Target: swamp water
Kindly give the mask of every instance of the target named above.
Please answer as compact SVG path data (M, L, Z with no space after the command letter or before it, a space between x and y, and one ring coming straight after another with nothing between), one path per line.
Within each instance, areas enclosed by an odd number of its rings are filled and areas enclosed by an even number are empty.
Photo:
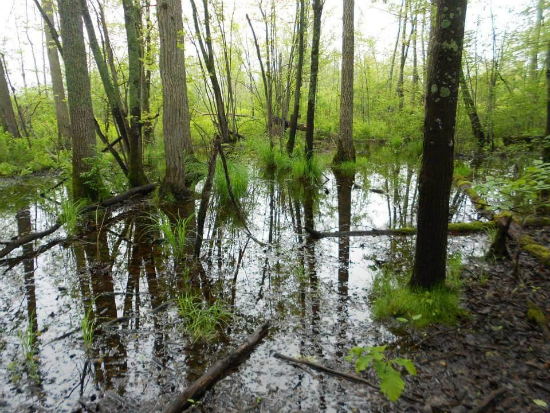
M400 269L411 265L415 238L383 236L312 240L305 236L305 225L320 231L396 228L415 225L417 165L396 157L381 163L377 158L358 169L354 177L336 177L330 169L324 170L319 186L297 184L288 177L269 177L250 166L247 193L241 200L251 233L268 246L262 246L251 240L232 212L231 204L215 193L207 218L202 254L203 276L193 276L161 241L162 236L151 224L160 212L150 201L141 201L101 214L93 215L84 236L67 240L63 228L46 238L13 251L0 265L0 411L35 411L72 412L103 399L117 411L156 411L170 402L174 395L268 319L273 325L267 338L257 347L249 359L210 391L198 407L210 411L244 411L257 405L263 411L351 411L354 407L368 412L376 399L376 411L383 408L372 389L294 367L272 356L273 351L296 357L302 356L352 372L353 366L343 360L352 346L391 343L398 338L370 318L369 291L374 277L385 263ZM54 185L51 177L4 181L0 187L0 227L2 240L47 228L55 222L65 190L62 186L39 198L39 191ZM217 302L231 317L207 337L193 337L178 313L177 297L183 295L205 303L205 308ZM449 251L467 257L484 255L488 238L484 233L450 238ZM476 219L476 212L467 198L452 189L452 222L466 222ZM85 342L82 329L94 321L103 328ZM198 209L198 203L180 207L180 217Z

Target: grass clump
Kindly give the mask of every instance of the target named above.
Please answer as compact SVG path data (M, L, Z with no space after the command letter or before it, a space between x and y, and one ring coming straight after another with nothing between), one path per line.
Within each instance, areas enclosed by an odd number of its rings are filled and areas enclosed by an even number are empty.
M82 334L85 346L87 350L91 349L93 342L95 326L95 320L92 313L92 306L85 312L83 317L81 321L81 326Z
M463 163L459 163L455 165L454 170L454 174L455 174L462 177L470 177L472 172L470 167L467 165Z
M162 213L150 216L153 222L150 226L150 230L160 232L164 239L164 243L170 247L174 256L178 258L184 257L188 239L188 229L189 221L193 218L193 214L184 219L179 217L172 222L166 214Z
M36 353L37 345L37 333L35 330L35 323L31 320L35 320L32 314L26 330L19 332L19 337L24 360L24 364L29 377L36 383L40 383L40 376L39 378L37 359Z
M66 199L61 202L61 213L59 217L61 222L65 227L69 235L73 235L76 234L78 228L79 218L82 209L84 208L85 204L82 200L76 201Z
M302 180L306 181L313 182L317 181L322 175L325 165L325 158L322 159L318 156L313 156L309 161L302 153L298 153L293 157L291 159L291 174L294 179L298 180Z
M184 319L184 327L186 332L195 340L205 340L214 337L217 329L227 323L232 314L221 304L217 302L210 305L204 304L199 297L186 293L177 297L178 311L179 315Z
M249 174L248 165L236 162L228 162L227 165L233 194L237 200L243 199L246 196L250 179ZM231 202L224 169L220 160L217 164L214 180L214 187L216 192L219 196L221 202Z
M459 294L460 282L459 277L461 264L458 258L451 258L449 262L450 266L448 278L445 284L437 286L430 290L412 288L408 286L408 276L398 276L386 269L375 278L373 290L374 301L373 312L376 319L394 318L403 323L409 323L417 327L421 328L431 324L440 324L451 325L456 324L458 318L465 315L465 310L460 307L460 298Z

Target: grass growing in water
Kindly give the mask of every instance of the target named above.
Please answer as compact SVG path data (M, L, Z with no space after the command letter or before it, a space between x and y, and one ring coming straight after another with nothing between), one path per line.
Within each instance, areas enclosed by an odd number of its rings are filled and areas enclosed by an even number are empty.
M81 200L77 201L73 201L69 199L61 201L61 209L60 220L67 230L68 234L73 235L77 232L79 217L81 211L86 204Z
M85 346L88 351L93 345L94 332L95 328L95 321L93 317L91 305L87 312L85 310L84 316L81 321L81 326L82 334Z
M36 383L40 382L38 371L38 367L36 357L36 350L37 346L36 342L37 336L35 329L34 323L33 321L29 321L26 331L19 331L19 337L25 365L28 374L31 379ZM35 315L31 314L30 320L34 320L34 316Z
M451 257L449 261L450 267L447 282L443 285L437 286L431 290L413 289L408 286L408 276L399 276L386 269L381 272L375 279L373 287L374 304L373 312L376 319L383 319L392 317L403 323L408 323L421 328L433 323L449 325L456 324L458 318L465 315L466 311L460 307L460 298L459 294L460 284L459 273L460 263L459 259Z
M185 329L191 336L195 340L204 340L215 336L217 328L225 324L231 316L231 313L225 309L223 305L216 302L209 306L203 303L199 297L186 293L177 298L178 310L179 315L185 320Z
M155 230L161 233L164 239L164 242L169 245L172 250L172 253L178 258L182 258L185 254L185 248L187 244L188 232L187 230L188 224L193 215L191 215L184 219L182 218L176 218L174 222L171 222L167 215L163 213L150 216L153 222L150 226L150 230Z
M233 194L237 200L243 199L246 195L248 189L249 179L249 173L248 166L245 164L234 162L229 162L227 163ZM219 194L221 202L231 202L225 174L221 161L218 161L214 179L214 185L215 191Z

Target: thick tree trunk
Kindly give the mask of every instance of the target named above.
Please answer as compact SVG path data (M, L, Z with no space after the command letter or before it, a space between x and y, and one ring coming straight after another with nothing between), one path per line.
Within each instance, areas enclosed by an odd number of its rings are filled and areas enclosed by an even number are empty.
M462 92L462 96L465 107L469 117L473 134L478 144L478 148L483 148L486 143L486 139L477 110L475 103L471 95L463 70L460 70L460 87Z
M59 0L59 12L61 23L61 33L64 47L63 52L67 84L68 103L71 122L71 130L73 154L72 165L73 169L72 176L73 198L89 198L95 201L98 197L98 191L99 181L95 182L89 177L83 177L82 174L90 172L91 168L89 160L96 156L95 128L91 94L90 78L88 74L87 59L83 33L81 4L72 0Z
M354 92L354 0L344 0L343 9L343 33L341 89L340 120L340 127L337 151L333 161L336 164L348 161L355 161L356 156L353 140L353 114Z
M433 34L431 41L424 132L424 145L419 184L419 202L417 224L418 231L414 267L410 282L411 286L429 288L445 280L446 272L447 240L449 209L449 199L453 173L455 125L465 21L466 16L467 0L437 0Z
M142 69L140 37L138 29L139 21L139 14L138 9L133 0L123 0L124 16L128 47L129 65L128 81L129 85L129 107L130 123L129 146L130 153L129 160L129 179L131 187L141 186L147 184L147 178L143 169L142 156L141 115L141 75Z
M166 164L166 174L164 182L164 190L169 191L178 198L189 196L189 190L186 180L185 164L193 153L191 137L189 108L187 92L183 31L182 11L181 0L160 0L157 4L157 9L159 25L160 45L160 70L163 88L163 124Z
M293 113L291 117L290 125L289 138L287 142L287 152L290 156L294 149L299 113L302 82L303 75L304 53L304 40L306 28L305 21L305 0L300 0L300 16L298 34L298 60L296 70L296 84L295 89Z
M0 124L4 129L6 131L10 133L17 138L21 137L17 124L14 110L13 109L6 76L6 71L3 64L3 59L0 59Z
M66 100L62 74L58 52L50 29L45 23L44 31L46 40L49 65L53 91L56 114L59 143L63 148L70 148L71 143L70 124L70 119ZM42 0L42 8L51 22L54 23L52 0Z
M314 127L317 87L319 64L319 49L321 30L321 22L324 0L313 0L313 13L314 17L313 28L313 34L311 56L311 68L307 110L307 126L305 151L308 161L312 159L313 155L313 147Z

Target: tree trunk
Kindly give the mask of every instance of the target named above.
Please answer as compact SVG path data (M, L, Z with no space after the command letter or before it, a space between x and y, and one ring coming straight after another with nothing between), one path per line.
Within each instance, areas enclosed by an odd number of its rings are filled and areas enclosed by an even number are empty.
M531 53L529 67L529 76L532 82L537 82L537 71L538 61L539 45L541 33L541 29L543 16L543 6L544 0L538 0L537 8L537 12L533 36L531 39L532 48Z
M132 187L142 186L148 182L143 168L142 157L141 118L141 53L140 37L138 29L139 19L138 9L133 0L123 0L124 16L128 47L129 65L128 81L129 87L129 107L130 123L129 146L130 151L129 162L129 180Z
M6 76L6 70L3 64L3 59L0 59L0 126L2 126L4 130L10 133L17 138L21 137L17 124L14 110L13 109Z
M67 84L67 91L69 110L71 122L71 132L73 153L72 162L72 178L73 198L89 198L97 201L99 180L95 182L89 177L83 177L82 173L90 173L91 165L86 161L96 156L94 116L92 104L90 79L88 73L86 52L83 33L81 4L72 0L59 0L59 12L61 23L61 34L63 41L63 52Z
M469 89L463 70L460 70L460 86L462 93L463 101L470 120L471 125L473 134L477 142L480 149L484 147L486 143L486 139L477 110Z
M289 138L287 142L287 152L290 156L294 149L299 113L302 82L304 57L304 38L306 29L305 20L305 0L300 0L300 16L298 34L298 60L296 70L296 84L295 89L293 113L291 117L290 124Z
M419 184L419 201L417 223L418 233L417 237L414 268L410 283L412 287L430 288L439 283L444 282L446 274L447 238L450 192L453 172L454 150L454 139L458 94L467 0L437 0L433 34L431 41L424 132L424 145Z
M355 150L353 140L353 118L354 84L354 0L344 0L343 9L343 33L341 89L340 120L340 127L337 151L333 161L336 164L348 161L355 161Z
M407 58L408 50L408 43L406 37L407 23L409 15L408 16L408 11L409 6L408 1L405 1L405 13L403 22L401 46L401 52L399 69L397 86L396 91L399 101L399 110L402 110L404 106L404 70ZM414 25L412 29L414 31Z
M318 73L319 67L319 47L321 31L321 22L324 0L313 0L313 34L311 56L311 68L307 110L307 120L306 143L305 148L306 158L310 161L313 156L313 148L314 126Z
M144 114L143 129L143 140L146 146L153 143L154 128L150 110L151 85L152 73L151 67L154 65L155 59L153 54L152 39L151 33L153 25L150 10L151 6L150 1L146 1L144 6L145 10L145 29L146 33L144 37L144 49L143 58L144 62L143 66L142 83L142 110Z
M169 191L178 198L189 197L189 190L186 180L185 164L193 153L190 125L190 118L186 80L182 12L181 0L160 0L157 5L160 42L160 70L163 88L163 124L166 164L166 173L163 190Z
M547 46L546 69L547 93L547 97L546 101L547 105L546 122L546 128L545 133L546 137L550 136L550 40ZM544 153L544 162L550 163L550 143L546 142Z
M70 119L66 101L65 93L62 74L58 52L50 29L44 24L44 30L47 47L47 51L55 106L57 123L58 135L60 147L69 148L71 143L70 126ZM46 14L52 23L54 23L52 0L42 0L42 6Z

